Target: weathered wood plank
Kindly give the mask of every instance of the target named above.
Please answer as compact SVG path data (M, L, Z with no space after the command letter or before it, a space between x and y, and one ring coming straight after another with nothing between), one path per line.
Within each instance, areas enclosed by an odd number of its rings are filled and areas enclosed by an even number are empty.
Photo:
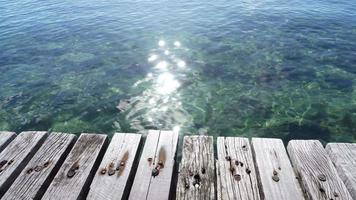
M57 133L51 133L46 140L27 165L27 166L21 173L3 197L3 199L10 200L19 200L17 199L25 200L40 199L49 185L53 179L60 166L63 162L70 149L74 143L76 136L71 134Z
M350 194L342 181L338 175L336 170L333 165L326 151L320 142L316 140L293 140L289 142L287 149L290 156L290 159L293 165L294 169L300 180L302 188L305 194L307 199L316 200L328 200L333 199L352 200Z
M301 189L288 157L287 153L282 140L278 139L256 138L252 138L252 146L256 165L256 168L259 179L261 195L262 199L271 200L300 200L304 199L304 197Z
M326 147L326 151L327 151L338 172L340 177L343 181L344 182L346 187L349 191L353 199L356 199L356 144L344 143L329 143Z
M248 138L230 137L218 137L217 144L218 159L217 162L217 187L218 199L224 200L227 199L244 199L257 200L261 199L260 197L256 172L253 159L252 150Z
M0 132L0 153L16 136L17 135L13 132Z
M141 134L134 134L116 133L113 137L111 142L109 146L91 185L89 193L87 199L90 200L104 199L106 200L127 199L130 185L132 184L128 183L132 178L133 164L134 164L141 138Z
M178 140L178 133L170 131L153 131L149 131L141 157L129 198L130 200L145 199L164 200L168 199L170 195L171 183L172 176L175 160L176 149Z
M215 189L214 185L215 181L215 172L213 144L213 137L209 136L184 136L183 146L182 159L179 170L178 179L176 199L181 200L204 200L215 199Z
M100 162L106 148L108 140L106 135L92 134L81 134L81 135L61 167L58 172L53 181L45 193L42 199L60 200L63 199L69 200L80 199L84 199L88 192L90 184Z
M160 170L158 175L151 179L150 187L147 195L147 199L153 199L151 200L162 199L168 199L170 194L169 194L171 187L173 171L175 164L175 158L178 140L178 133L170 131L160 131L160 136L158 144L154 161L156 167L161 165L159 163L162 161L163 164Z
M47 132L23 132L17 136L0 154L0 197L2 197L11 185L15 179L21 171L26 165L38 149L45 139L47 135Z

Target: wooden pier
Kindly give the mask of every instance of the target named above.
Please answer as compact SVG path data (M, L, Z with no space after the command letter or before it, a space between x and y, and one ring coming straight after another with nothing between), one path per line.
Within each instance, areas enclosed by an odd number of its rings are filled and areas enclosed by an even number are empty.
M165 200L169 199L186 200L231 200L235 199L250 200L349 200L356 199L356 144L338 143L330 143L324 148L318 140L291 140L286 149L281 139L257 138L250 139L238 137L218 137L214 149L214 139L210 136L187 136L183 138L181 151L182 159L178 163L176 159L179 136L176 132L168 131L150 130L145 138L141 134L121 133L115 133L110 142L106 135L82 133L79 137L72 134L60 133L36 132L31 131L18 134L7 132L0 132L0 199L5 200L25 200L36 199L71 200L79 199L102 200L126 199L133 200Z

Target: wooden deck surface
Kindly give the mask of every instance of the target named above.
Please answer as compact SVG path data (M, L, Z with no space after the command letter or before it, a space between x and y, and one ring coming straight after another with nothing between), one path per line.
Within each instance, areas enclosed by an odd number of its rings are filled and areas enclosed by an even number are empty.
M82 133L79 137L64 133L35 132L31 131L17 134L10 132L0 132L0 196L2 200L73 199L108 200L116 199L145 200L164 200L168 199L187 200L226 200L230 199L263 200L349 200L356 199L356 144L344 143L330 143L324 148L320 142L315 140L291 140L286 148L280 139L228 137L217 137L215 144L212 136L193 135L183 137L182 156L181 162L176 160L177 148L179 137L178 133L170 131L149 130L147 136L130 133L116 133L109 143L107 135Z

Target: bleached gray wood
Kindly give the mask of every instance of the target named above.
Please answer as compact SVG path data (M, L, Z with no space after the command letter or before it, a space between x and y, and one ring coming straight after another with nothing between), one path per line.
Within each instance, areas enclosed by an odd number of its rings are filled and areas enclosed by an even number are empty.
M110 144L100 165L96 173L92 183L90 189L87 199L90 200L94 200L101 199L110 200L127 199L130 185L130 179L133 179L132 174L132 168L134 163L141 138L141 134L116 133L113 137ZM123 161L122 165L119 164Z
M106 135L94 134L83 134L79 138L72 149L52 182L45 193L42 199L59 200L64 200L84 199L86 196L89 189L90 184L95 173L106 148L108 139ZM71 178L70 175L72 170L73 168L73 172Z
M218 199L224 200L227 199L242 199L257 200L261 199L259 192L257 177L253 159L252 150L248 138L232 137L218 137L217 144L218 159L217 162L217 187Z
M209 136L185 136L184 138L183 145L182 160L180 164L178 178L177 190L176 197L177 200L210 200L215 199L215 169L214 160L213 141L213 137Z
M17 135L13 132L0 132L0 153L16 136Z
M37 132L23 132L16 137L0 154L0 162L2 165L0 168L0 197L2 197L8 189L18 175L21 171L26 165L38 149L45 139L47 135L47 132Z
M147 199L151 199L153 200L160 199L164 200L169 198L172 180L173 171L175 164L175 159L178 140L178 133L171 131L160 131L160 136L158 144L154 161L156 167L159 160L163 160L164 167L160 170L159 175L151 179L150 187L147 195Z
M316 140L293 140L289 142L287 149L289 154L292 164L296 173L299 177L301 184L303 190L305 194L307 199L316 200L328 200L332 199L353 200L341 179L338 175L337 172L325 150L320 142Z
M342 179L350 193L353 199L356 199L356 144L346 143L329 143L326 147L326 151L327 151L338 172L341 179Z
M150 130L148 134L136 173L134 182L132 186L129 198L131 200L151 199L154 200L164 200L168 199L170 195L172 176L175 160L176 149L178 140L178 133L171 131L162 131ZM154 169L158 167L160 160L164 165L159 169L159 173L156 177L152 175Z
M303 194L297 179L290 162L285 148L282 140L278 139L256 138L252 138L252 146L254 154L256 168L259 179L261 194L262 198L266 200L303 200L304 198Z
M33 157L3 197L3 199L10 200L25 200L40 199L54 177L60 166L63 162L70 149L74 143L76 136L71 134L59 133L51 133L46 140Z

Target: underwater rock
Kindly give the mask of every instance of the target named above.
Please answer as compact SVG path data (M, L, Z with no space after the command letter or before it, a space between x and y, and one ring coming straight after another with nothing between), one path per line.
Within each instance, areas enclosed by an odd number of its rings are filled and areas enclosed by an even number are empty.
M332 74L334 75L329 74L331 75L326 75L324 79L327 84L331 87L340 90L352 90L353 88L353 81L349 79L336 75Z
M316 73L314 69L306 67L301 68L297 67L285 67L280 70L280 75L281 75L287 79L289 80L296 81L311 81L315 80L316 76Z
M74 104L78 96L78 91L74 90L67 90L59 92L55 97L54 95L53 101L53 105L58 106L60 106L66 104Z
M92 59L96 56L90 53L80 52L71 53L73 52L70 53L67 53L59 57L60 60L65 60L71 62L79 63L87 61Z

